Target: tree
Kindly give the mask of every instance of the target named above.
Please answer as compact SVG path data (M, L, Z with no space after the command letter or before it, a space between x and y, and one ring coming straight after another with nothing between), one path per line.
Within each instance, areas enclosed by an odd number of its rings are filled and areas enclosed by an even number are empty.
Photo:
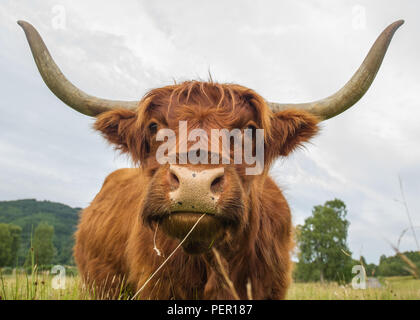
M11 254L10 259L8 265L14 267L18 265L18 253L20 246L21 238L22 228L18 226L13 224L9 224L8 226L10 235L11 237Z
M11 224L6 224L0 223L0 267L5 266L17 266L17 257L20 244L20 236L22 229L18 226Z
M411 269L405 260L401 259L401 255L405 256L406 259L410 260L413 265L420 271L420 252L416 251L407 251L400 254L395 254L397 255L387 257L384 255L381 256L379 265L377 268L377 274L381 276L399 276L412 275Z
M0 267L4 267L4 266L8 265L12 255L11 248L12 242L12 238L9 230L9 226L6 224L0 224Z
M38 266L47 265L51 263L56 251L56 250L53 244L54 228L55 227L51 226L44 222L41 222L35 230L33 240L33 250L34 254L35 262Z
M359 260L359 262L365 269L366 276L374 276L376 272L377 267L376 265L372 263L368 264L363 256L361 256Z
M349 223L346 219L347 211L344 202L338 199L332 201L328 201L323 205L315 206L310 217L306 219L304 225L297 227L297 242L299 251L298 253L299 261L296 267L295 274L296 280L307 281L323 280L348 281L352 278L351 270L352 264L351 253L347 245L347 236Z

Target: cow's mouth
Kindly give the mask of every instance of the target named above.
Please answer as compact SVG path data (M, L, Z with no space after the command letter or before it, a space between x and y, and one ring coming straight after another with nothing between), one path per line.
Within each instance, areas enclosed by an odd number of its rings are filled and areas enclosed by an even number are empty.
M163 231L170 236L178 239L181 241L186 238L182 245L183 249L190 254L199 254L209 250L216 241L222 236L224 228L221 221L214 214L195 212L172 212L164 217L161 221L161 226Z

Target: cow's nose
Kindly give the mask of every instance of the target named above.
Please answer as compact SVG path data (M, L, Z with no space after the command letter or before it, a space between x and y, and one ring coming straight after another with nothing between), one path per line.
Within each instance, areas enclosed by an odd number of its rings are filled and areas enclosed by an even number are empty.
M171 212L196 212L217 213L217 202L221 193L222 193L225 178L224 175L224 168L221 167L212 169L197 170L183 166L171 165L169 169L169 178L171 190L169 194L171 202Z

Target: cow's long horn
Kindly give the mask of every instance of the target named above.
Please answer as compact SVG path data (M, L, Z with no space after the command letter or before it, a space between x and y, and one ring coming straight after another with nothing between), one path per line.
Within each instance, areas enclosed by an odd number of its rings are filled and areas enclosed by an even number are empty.
M49 88L59 99L72 108L79 112L89 116L96 116L101 113L116 108L125 108L134 109L138 105L138 101L117 101L98 98L87 94L72 84L63 74L52 58L44 42L38 32L30 23L23 21L18 21L18 23L23 29L25 33L33 55L35 62L44 81Z
M292 108L306 110L324 120L331 118L343 112L352 106L366 93L374 79L384 57L390 42L395 32L404 22L404 20L400 20L391 24L382 32L373 45L360 67L349 81L338 91L332 95L324 99L312 102L296 104L274 103L268 102L270 109L274 112Z

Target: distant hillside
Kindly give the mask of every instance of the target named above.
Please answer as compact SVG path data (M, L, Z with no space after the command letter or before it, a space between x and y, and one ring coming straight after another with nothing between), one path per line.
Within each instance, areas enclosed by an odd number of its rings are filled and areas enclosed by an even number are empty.
M31 231L32 233L40 222L46 222L54 227L54 236L53 243L58 251L52 263L63 264L73 264L72 251L74 242L73 235L75 231L78 220L78 212L82 209L78 208L72 208L64 204L47 201L38 201L34 199L24 199L26 200L6 201L0 201L0 223L9 223L17 225L22 228L22 234L21 247L19 251L19 265L23 264L27 252L30 246Z

